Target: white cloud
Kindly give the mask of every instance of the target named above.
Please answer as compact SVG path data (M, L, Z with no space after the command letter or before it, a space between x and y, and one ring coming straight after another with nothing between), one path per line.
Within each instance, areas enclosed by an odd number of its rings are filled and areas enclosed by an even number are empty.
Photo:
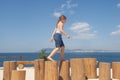
M72 9L78 6L78 4L74 3L72 3L72 0L66 0L66 2L62 4L61 5L58 10L57 10L52 14L56 17L57 17L61 15L67 13L65 14L69 14L72 15L76 12Z
M120 35L120 29L116 31L114 31L110 34L112 35Z
M74 3L72 3L72 0L68 0L63 4L61 6L61 10L66 9L70 9L78 6L78 4Z
M74 34L74 39L92 39L96 37L96 33L95 35L96 31L92 31L91 28L91 26L86 22L75 22L77 23L73 23L70 28L70 30L76 34L75 36Z
M117 30L112 32L111 35L120 35L120 25L117 25L118 29Z
M119 4L118 2L117 7L120 8L120 3Z
M118 28L120 28L120 25L117 25Z
M73 8L78 6L78 4L73 4L72 5L71 0L67 0L69 1L66 1L66 8L68 9Z
M66 4L62 4L61 6L61 10L63 10L65 8Z
M60 12L55 12L52 14L56 17L58 17L62 15L62 13Z

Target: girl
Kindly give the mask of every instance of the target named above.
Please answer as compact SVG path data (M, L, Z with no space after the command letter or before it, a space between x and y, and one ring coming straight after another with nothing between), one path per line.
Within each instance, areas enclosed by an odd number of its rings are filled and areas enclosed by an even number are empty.
M55 28L51 38L50 41L52 42L54 39L55 41L56 48L52 51L48 57L49 60L54 61L56 60L52 59L52 56L55 55L60 49L61 60L64 60L64 51L65 47L62 39L62 34L66 36L68 38L70 38L70 34L69 36L63 29L64 25L66 22L66 17L63 15L60 16Z

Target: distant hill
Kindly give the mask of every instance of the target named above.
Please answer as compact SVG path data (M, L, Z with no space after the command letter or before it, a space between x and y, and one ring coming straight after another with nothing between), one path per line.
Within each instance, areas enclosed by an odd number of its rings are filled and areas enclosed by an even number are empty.
M65 49L65 52L69 53L67 52L71 53L72 52L115 52L117 51L104 50L97 50L85 49L87 50L81 49ZM51 51L55 48L43 48L48 52L53 52Z

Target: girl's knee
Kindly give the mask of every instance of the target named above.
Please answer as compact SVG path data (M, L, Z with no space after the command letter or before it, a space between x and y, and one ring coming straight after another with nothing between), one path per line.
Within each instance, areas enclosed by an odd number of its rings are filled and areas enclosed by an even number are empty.
M58 50L60 50L60 47L55 48Z

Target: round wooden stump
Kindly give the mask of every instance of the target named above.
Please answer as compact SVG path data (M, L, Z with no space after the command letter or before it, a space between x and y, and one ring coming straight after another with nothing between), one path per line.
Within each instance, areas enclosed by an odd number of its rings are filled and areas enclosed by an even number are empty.
M83 59L79 58L75 58L70 60L71 72L71 79L74 80L87 80L85 78L84 65Z
M70 80L70 70L69 61L67 60L65 61L60 61L59 68L59 80Z
M16 70L14 70L12 71L11 80L25 80L26 72L25 70L18 70L20 71Z
M39 59L34 61L34 66L35 70L34 71L35 75L34 79L35 78L34 80L44 80L44 72L45 68L44 70L45 66L45 63L43 59Z
M112 70L113 74L112 77L116 79L120 79L120 62L113 62L112 65Z
M106 63L102 62L99 64L99 80L110 80L111 73L110 70L110 63Z
M56 62L49 61L45 61L45 80L58 80L58 63Z
M16 70L16 62L12 61L5 61L4 64L4 71L3 80L11 80L11 78L12 70ZM1 76L1 75L0 74L0 76Z
M97 78L97 70L96 66L97 62L96 63L96 58L84 58L84 64L85 70L85 74L87 78Z

